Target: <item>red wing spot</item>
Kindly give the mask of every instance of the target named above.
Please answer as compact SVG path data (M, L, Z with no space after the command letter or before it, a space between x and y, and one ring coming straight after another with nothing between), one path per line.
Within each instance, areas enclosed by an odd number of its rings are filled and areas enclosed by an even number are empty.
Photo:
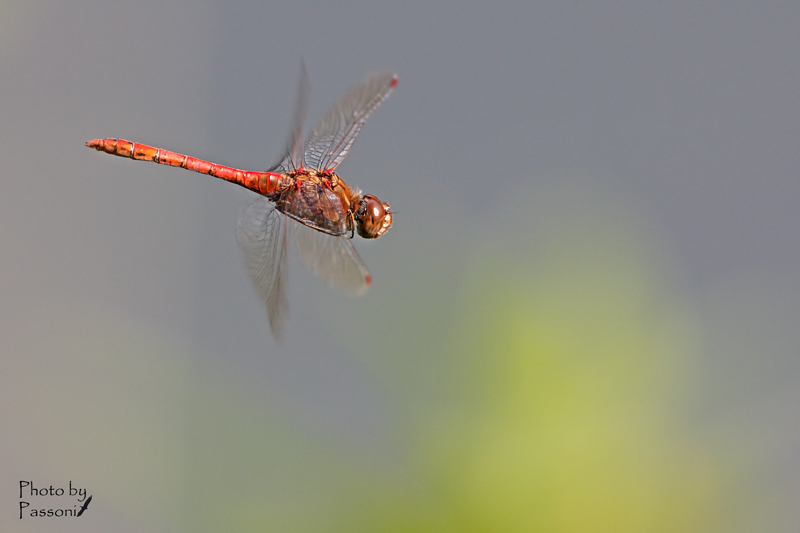
M368 274L366 276L366 282L367 286L370 286L371 284L371 276L372 275Z
M396 87L396 86L398 82L398 77L396 76L394 77L393 78L390 87L392 88Z

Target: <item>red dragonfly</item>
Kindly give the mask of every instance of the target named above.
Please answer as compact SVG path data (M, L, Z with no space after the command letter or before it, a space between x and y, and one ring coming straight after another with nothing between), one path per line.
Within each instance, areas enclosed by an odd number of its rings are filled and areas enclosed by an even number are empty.
M251 278L266 305L271 329L276 338L280 337L287 308L285 293L287 249L289 235L293 230L301 258L316 275L352 295L362 294L371 283L370 274L351 242L354 232L367 239L381 237L393 223L389 204L346 184L334 171L350 151L357 136L372 112L386 99L397 83L397 75L390 73L377 74L364 79L341 97L318 122L303 144L302 133L309 92L308 78L303 67L294 119L285 153L279 162L266 172L243 171L142 144L114 138L97 139L87 142L86 146L114 155L178 167L210 175L237 184L262 195L242 212L237 223L236 236Z

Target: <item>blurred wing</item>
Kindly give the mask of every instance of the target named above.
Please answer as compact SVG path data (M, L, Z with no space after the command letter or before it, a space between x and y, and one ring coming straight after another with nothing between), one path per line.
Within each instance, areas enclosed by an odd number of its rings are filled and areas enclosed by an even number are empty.
M352 244L352 240L345 236L335 236L323 233L302 225L295 227L296 241L301 259L315 275L348 294L352 296L360 295L367 289L371 282L371 277L365 265Z
M397 83L397 76L392 73L381 73L366 78L347 92L322 118L315 126L305 144L304 163L307 168L333 170L348 154L358 134L373 111L386 99Z
M272 334L279 340L283 327L283 320L286 316L287 308L285 293L287 242L286 219L282 214L275 210L266 198L261 197L247 207L241 214L237 223L236 232L237 241L243 256L244 262L261 298L266 304Z
M286 172L294 170L303 166L303 128L310 95L310 85L304 62L301 62L301 70L293 122L288 135L286 150L281 160L270 168L268 172Z

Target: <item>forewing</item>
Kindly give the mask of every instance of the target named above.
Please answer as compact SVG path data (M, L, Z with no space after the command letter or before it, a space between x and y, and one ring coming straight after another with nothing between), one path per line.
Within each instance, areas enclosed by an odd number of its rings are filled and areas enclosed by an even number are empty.
M237 242L242 253L245 264L261 298L265 302L273 335L279 340L283 329L283 324L288 308L285 296L287 240L286 218L272 206L266 198L260 197L242 212L237 223L236 232Z
M369 272L352 244L352 240L345 236L335 236L322 233L306 226L298 225L295 232L298 249L301 259L315 275L348 294L353 296L362 294L371 283Z
M301 70L298 88L298 92L293 120L288 136L286 149L280 161L271 167L268 171L273 171L284 172L294 170L303 166L303 130L310 94L310 84L304 62L301 62Z
M307 168L333 170L348 154L358 134L373 111L386 99L397 83L397 76L392 73L380 73L368 77L352 88L338 100L314 127L305 144L304 163Z

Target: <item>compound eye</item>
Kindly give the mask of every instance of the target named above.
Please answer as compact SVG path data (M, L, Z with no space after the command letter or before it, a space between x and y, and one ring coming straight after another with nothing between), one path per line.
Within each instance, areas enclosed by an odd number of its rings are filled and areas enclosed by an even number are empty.
M382 203L379 199L372 195L364 195L357 214L357 230L359 235L368 239L373 239L379 237L384 234L391 224L392 220L391 212L388 204Z
M383 204L375 198L373 197L367 201L366 208L366 212L372 224L380 225L383 220L385 216L385 210Z

